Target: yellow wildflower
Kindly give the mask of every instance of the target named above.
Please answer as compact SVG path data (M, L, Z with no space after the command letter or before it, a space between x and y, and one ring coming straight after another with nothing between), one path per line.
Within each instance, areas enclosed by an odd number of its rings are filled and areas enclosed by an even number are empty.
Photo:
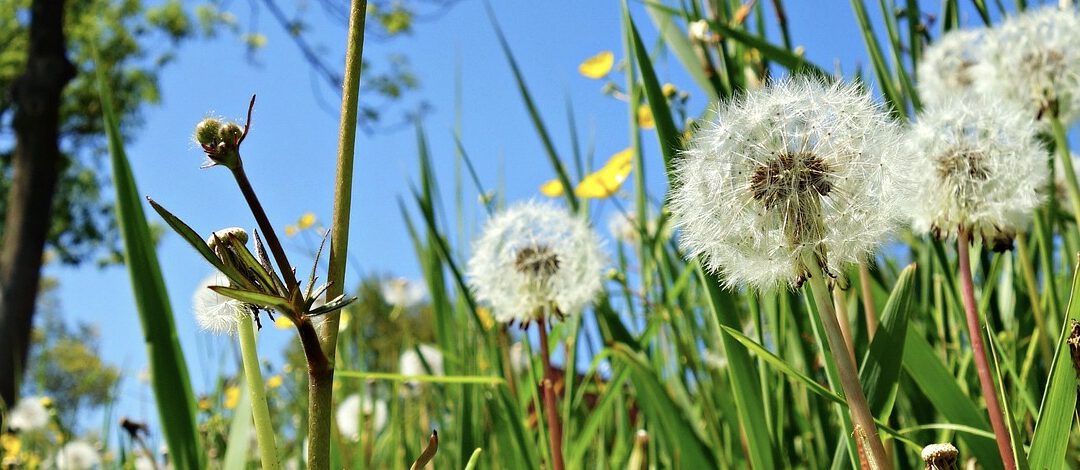
M563 186L560 180L556 178L546 182L540 186L540 192L546 196L551 198L562 196L564 192Z
M266 386L270 389L274 389L279 387L283 384L283 379L281 375L273 375L266 380Z
M207 398L203 398L198 401L198 405L197 405L199 409L205 411L209 411L212 407L212 401Z
M44 396L39 399L41 400L40 401L41 405L47 408L51 408L54 404L53 400L50 397Z
M593 79L600 79L606 76L612 69L614 62L614 54L610 51L603 51L589 58L579 65L578 71L585 77Z
M292 328L293 324L289 318L284 315L278 315L274 321L274 326L279 329L288 329Z
M225 389L225 396L224 407L227 409L234 409L238 404L240 397L240 388L236 386L231 386Z
M0 446L3 450L4 455L12 456L16 456L20 453L22 444L20 438L13 433L5 433L0 436Z
M295 236L298 232L299 231L296 225L288 225L284 228L286 236L290 237Z
M298 230L304 230L309 228L314 225L316 221L316 217L314 213L308 212L301 216L297 223Z
M477 307L476 313L481 323L485 330L490 330L494 326L495 322L494 318L491 313L489 309L485 307Z
M678 91L676 86L670 83L665 83L662 87L662 92L665 97L671 99Z
M584 178L575 190L576 196L584 198L606 198L615 194L627 178L632 168L633 151L630 147L611 157L602 168Z
M653 129L655 126L654 118L650 106L643 104L637 108L637 119L639 126L643 129Z

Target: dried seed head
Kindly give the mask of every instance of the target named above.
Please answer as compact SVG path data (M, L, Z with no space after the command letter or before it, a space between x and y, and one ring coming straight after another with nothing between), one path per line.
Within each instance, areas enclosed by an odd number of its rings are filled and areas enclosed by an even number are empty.
M673 219L680 232L680 243L690 256L700 256L707 270L720 273L725 283L767 289L781 283L797 286L807 274L803 258L815 254L827 272L839 272L843 265L868 256L898 224L909 187L906 156L898 151L899 133L897 125L862 88L845 84L826 85L812 79L796 78L770 84L721 106L715 121L698 128L676 167L676 183L670 199Z
M991 32L982 53L983 63L976 72L976 88L980 94L999 97L1020 107L1028 116L1043 119L1057 116L1068 125L1080 117L1080 33L1080 17L1074 9L1045 6L1010 17Z
M546 279L556 274L559 268L559 258L557 253L554 253L550 247L543 245L525 246L516 252L514 264L515 269L520 273L528 275L538 279Z
M958 449L950 443L939 443L929 445L923 448L921 456L925 464L925 470L944 470L954 468L958 458Z
M925 105L935 105L955 98L956 96L975 92L978 65L982 63L982 52L987 38L988 30L984 28L972 30L954 30L942 36L926 50L918 66L918 92Z
M918 161L911 170L918 183L918 195L908 207L912 217L912 224L915 231L929 232L940 238L955 236L960 227L981 237L985 243L999 249L1011 247L1013 234L1026 226L1034 210L1043 200L1047 176L1046 162L1049 157L1037 139L1038 128L1033 119L1014 105L992 98L968 96L961 99L925 108L908 134L907 149Z
M574 315L590 303L602 286L604 261L599 238L585 221L556 206L544 203L528 202L515 205L494 216L486 225L481 236L474 244L473 254L468 263L469 284L476 294L477 299L491 306L497 321L527 323L550 311Z

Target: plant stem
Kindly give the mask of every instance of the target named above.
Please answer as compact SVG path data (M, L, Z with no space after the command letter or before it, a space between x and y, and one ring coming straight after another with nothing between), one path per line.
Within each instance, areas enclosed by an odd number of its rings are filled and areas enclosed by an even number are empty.
M1016 470L1016 464L1012 451L1011 438L1003 416L998 397L997 390L992 377L982 337L981 321L977 310L970 261L969 247L971 240L970 234L967 229L961 228L958 238L958 260L960 273L961 293L966 316L969 336L983 395L987 405L987 410L996 439L999 452L1006 470Z
M539 332L539 340L544 371L542 383L544 406L548 424L550 446L552 457L552 470L563 470L565 466L563 461L562 444L562 432L556 400L554 385L555 375L551 365L546 325L544 320L538 320L537 325Z
M251 184L241 163L231 171L246 201L249 206L271 252L285 281L290 294L298 295L300 291L292 266L288 259L272 225L269 220ZM295 312L296 316L302 312ZM295 303L295 299L289 300Z
M1080 218L1080 189L1069 150L1067 137L1065 128L1061 121L1055 116L1050 119L1051 127L1055 145L1055 154L1056 158L1060 159L1065 174L1066 188L1073 211ZM1051 188L1053 188L1053 182L1051 182Z
M859 380L857 371L851 357L845 352L846 348L845 341L836 317L831 298L817 256L811 254L804 257L804 262L810 273L809 281L812 295L818 308L818 312L840 380L843 394L846 399L853 422L856 442L863 444L868 444L869 450L864 456L869 462L871 469L892 470L892 463L886 454Z
M832 292L835 314L844 340L844 344L853 364L857 364L855 354L852 334L850 328L850 322L846 306L846 301L843 297L842 291L838 288L833 288Z
M257 353L255 335L252 315L246 314L240 318L238 333L244 372L250 397L251 407L262 466L263 469L275 470L279 468L274 432L269 413L262 376Z
M860 286L865 319L867 324L868 336L868 340L872 340L876 332L878 325L878 320L874 301L869 268L866 261L858 263L859 272Z
M1035 334L1044 362L1048 364L1052 362L1052 350L1048 338L1044 314L1038 288L1034 266L1032 262L1032 256L1028 247L1028 240L1026 232L1019 232L1016 239L1017 253L1016 258L1020 266L1036 326Z

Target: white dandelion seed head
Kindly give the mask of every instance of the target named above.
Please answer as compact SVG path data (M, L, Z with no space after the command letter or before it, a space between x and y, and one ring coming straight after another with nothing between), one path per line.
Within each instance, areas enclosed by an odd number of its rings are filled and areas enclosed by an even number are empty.
M553 306L562 315L576 314L589 304L602 287L604 269L606 262L600 239L587 222L552 204L531 201L517 204L496 215L487 222L480 238L474 243L473 252L467 268L469 283L478 300L492 306L497 321L526 323L537 319Z
M361 412L366 420L372 420L373 428L376 433L383 429L387 421L388 415L388 409L385 401L368 399L361 402L360 394L351 394L338 405L335 416L339 432L345 437L354 441L359 440L361 431L360 426Z
M727 286L745 285L764 290L783 283L798 285L805 277L804 256L814 254L824 259L830 272L840 272L842 265L860 260L873 251L902 220L902 205L911 190L906 156L899 152L899 127L864 90L852 84L825 84L810 78L792 78L750 92L721 106L715 119L698 130L676 166L676 187L670 196L674 224L680 231L680 243L689 256L700 256L707 271L718 272Z
M1037 138L1037 125L1032 117L1011 103L988 97L969 97L923 110L910 130L906 143L907 151L918 160L910 170L917 183L917 195L909 204L913 229L919 232L930 232L940 237L956 236L958 229L963 228L1000 248L1011 241L1012 235L1029 222L1033 212L1041 203L1048 176L1047 161L1049 157Z
M426 344L422 344L415 348L407 348L401 355L399 361L399 373L403 375L443 375L444 371L443 366L443 354L434 346ZM419 348L419 354L416 353ZM427 367L424 364L426 361Z
M918 80L917 87L918 93L924 105L932 105L946 101L960 94L975 92L975 81L982 79L977 77L978 64L982 63L982 52L988 32L986 28L971 30L954 30L942 36L925 50L917 70Z
M251 313L245 303L223 296L208 288L212 286L229 286L229 280L222 273L215 273L203 279L197 287L192 300L196 322L202 329L212 333L232 335L236 333L242 316Z
M85 441L77 440L65 444L58 452L55 458L56 468L63 470L90 470L102 464L101 455L96 448Z
M1019 105L1031 116L1049 117L1051 113L1047 112L1056 103L1059 118L1067 125L1080 117L1080 17L1075 10L1046 6L1008 18L989 35L984 48L985 70L980 70L976 85L980 94L1000 97Z
M13 408L9 410L7 425L13 430L23 432L29 432L45 428L49 422L49 413L42 399L43 397L32 396L20 399Z
M383 281L380 286L381 293L386 302L393 306L405 309L411 308L418 305L423 302L427 295L427 290L424 283L403 278L395 278Z

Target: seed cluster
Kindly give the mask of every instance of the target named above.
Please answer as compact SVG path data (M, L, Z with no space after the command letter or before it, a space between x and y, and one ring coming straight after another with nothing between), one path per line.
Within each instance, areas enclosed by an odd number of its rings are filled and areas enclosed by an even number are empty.
M516 254L514 264L515 268L518 272L538 278L547 278L552 276L559 270L560 262L558 255L549 246L537 244L520 249Z

